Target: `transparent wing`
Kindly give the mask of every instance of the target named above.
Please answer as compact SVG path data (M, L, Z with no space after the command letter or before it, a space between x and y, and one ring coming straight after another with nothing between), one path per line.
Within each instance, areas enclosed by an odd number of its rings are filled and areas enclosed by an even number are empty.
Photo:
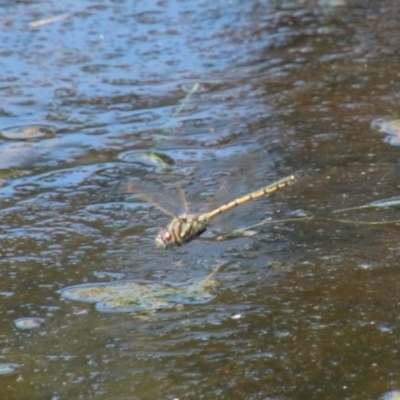
M137 179L131 179L126 186L126 191L141 200L149 203L153 205L165 214L173 218L176 216L181 214L187 210L187 203L183 191L179 190L179 188L164 187L158 183L151 181L145 181Z

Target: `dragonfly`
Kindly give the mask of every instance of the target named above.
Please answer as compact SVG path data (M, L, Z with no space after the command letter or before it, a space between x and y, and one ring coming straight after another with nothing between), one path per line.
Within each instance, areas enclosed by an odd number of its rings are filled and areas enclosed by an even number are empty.
M179 246L196 238L205 232L211 220L220 214L228 211L251 200L255 200L268 195L278 190L286 187L292 184L295 180L295 176L291 175L275 182L265 187L237 198L209 212L196 215L187 212L180 216L173 216L173 218L166 228L161 229L156 237L155 242L157 246L165 249L174 246ZM163 211L170 215L171 214L158 205L157 206Z

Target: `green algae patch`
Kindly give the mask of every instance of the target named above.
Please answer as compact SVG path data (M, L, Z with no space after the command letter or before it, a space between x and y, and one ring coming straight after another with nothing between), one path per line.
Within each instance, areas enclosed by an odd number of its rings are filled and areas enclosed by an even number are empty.
M216 271L215 269L211 274L204 279L200 280L192 281L188 283L176 283L137 280L106 283L88 283L67 287L59 291L62 297L69 300L90 303L94 303L97 310L101 312L130 313L145 313L165 309L172 308L179 305L188 305L203 304L212 300L216 296L213 292L218 283L212 277Z

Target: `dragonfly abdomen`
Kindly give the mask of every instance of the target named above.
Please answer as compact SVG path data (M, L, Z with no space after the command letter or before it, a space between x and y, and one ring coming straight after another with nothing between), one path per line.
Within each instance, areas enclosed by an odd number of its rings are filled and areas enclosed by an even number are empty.
M278 181L273 184L238 198L210 212L200 215L200 216L207 220L210 220L216 216L231 209L235 207L246 203L251 200L255 200L262 197L270 194L293 183L296 178L292 175Z

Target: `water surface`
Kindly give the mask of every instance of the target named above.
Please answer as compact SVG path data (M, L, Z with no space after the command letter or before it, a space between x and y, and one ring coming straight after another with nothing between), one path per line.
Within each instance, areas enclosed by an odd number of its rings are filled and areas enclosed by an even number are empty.
M1 365L0 397L6 399L324 399L378 399L400 390L398 230L399 206L364 208L332 215L332 211L397 198L399 147L375 122L399 119L398 1L206 1L130 2L122 0L95 2L0 2L1 43L0 170ZM259 225L254 235L221 236L214 232L172 251L162 251L153 244L158 229L168 223L169 217L128 189L130 181L154 191L154 196L173 208L179 198L176 187L184 186L194 212L261 187L290 174L297 174L299 183L229 214L214 228L229 231L270 219L286 219L307 214L316 218ZM58 291L74 285L139 281L182 283L202 281L220 263L214 297L200 304L177 304L141 318L127 313L99 313L92 304L64 300ZM17 327L21 318L38 319L42 322L29 330ZM63 18L34 27L30 23L56 16ZM154 150L167 167L145 155Z

